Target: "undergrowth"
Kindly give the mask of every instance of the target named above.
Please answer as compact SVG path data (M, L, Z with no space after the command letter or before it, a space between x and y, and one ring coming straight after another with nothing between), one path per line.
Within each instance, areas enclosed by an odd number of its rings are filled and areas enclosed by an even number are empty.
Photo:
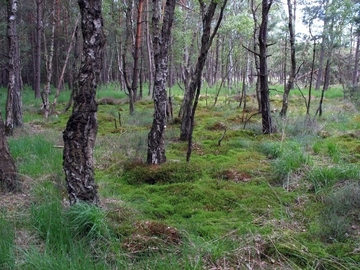
M60 113L45 122L38 113L39 101L32 101L30 89L24 90L25 116L25 127L8 141L26 189L20 200L28 200L27 204L8 203L0 218L0 269L169 269L286 269L358 269L360 260L359 243L360 227L358 210L360 201L358 150L360 146L360 116L346 101L342 101L339 89L328 89L324 106L324 115L320 118L304 117L304 108L299 108L303 98L296 91L290 95L290 112L284 120L273 114L278 132L270 136L262 134L259 114L250 118L244 130L244 122L252 113L251 109L243 114L235 97L228 95L219 98L217 105L213 107L215 89L209 88L207 94L201 98L195 120L192 157L190 163L185 162L187 144L179 141L179 122L174 120L167 126L166 137L167 163L155 166L145 164L147 137L152 122L153 106L150 97L137 102L135 115L129 116L126 95L115 85L102 86L97 95L98 100L110 97L120 101L115 105L99 104L99 132L95 149L95 176L99 188L101 208L86 204L68 205L62 169L61 133L65 126L68 115ZM171 90L176 115L183 92L175 86ZM69 93L65 91L59 100L59 113L68 100ZM274 92L271 99L275 106L282 104ZM13 195L4 195L3 203L13 200Z

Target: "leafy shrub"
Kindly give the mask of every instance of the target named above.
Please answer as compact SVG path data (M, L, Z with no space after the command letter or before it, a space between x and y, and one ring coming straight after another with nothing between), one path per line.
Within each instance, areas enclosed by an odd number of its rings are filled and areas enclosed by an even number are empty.
M170 183L168 184L175 183L192 182L201 177L201 173L198 168L194 165L186 163L176 162L170 162L159 165L150 165L137 161L124 164L124 178L128 184L136 185L137 184L154 184L159 183L163 184Z

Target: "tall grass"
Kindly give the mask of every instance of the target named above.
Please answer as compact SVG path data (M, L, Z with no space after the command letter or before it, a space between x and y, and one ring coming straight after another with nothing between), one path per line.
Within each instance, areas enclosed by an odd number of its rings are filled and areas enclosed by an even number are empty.
M13 224L7 218L5 213L0 212L0 269L4 269L5 270L9 269L14 269L15 263L15 233Z
M266 157L273 159L271 163L273 173L276 178L276 182L282 184L289 184L289 178L292 174L296 172L302 168L311 164L312 162L310 156L305 151L301 144L295 141L287 141L286 143L274 142L265 142L260 145L260 150L268 156Z
M44 174L59 177L62 173L62 153L60 149L54 147L54 143L50 139L55 136L50 133L45 133L32 136L28 136L12 138L9 139L9 144L11 152L17 164L19 172L30 177L36 178Z
M44 245L42 246L34 246L27 250L23 250L25 259L23 267L25 269L110 269L104 256L108 256L103 252L108 248L107 243L110 238L104 211L95 206L83 203L80 203L65 210L58 199L49 202L31 206L31 227Z
M339 165L325 166L317 166L309 170L306 175L308 180L312 183L314 192L317 193L324 191L329 191L336 183L347 180L358 179L359 177L359 167L355 164L337 164Z

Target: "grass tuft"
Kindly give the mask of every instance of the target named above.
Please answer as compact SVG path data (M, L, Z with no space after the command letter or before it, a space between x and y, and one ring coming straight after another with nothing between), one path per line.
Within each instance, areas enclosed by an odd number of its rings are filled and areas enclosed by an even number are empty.
M106 213L100 208L91 204L79 202L68 209L65 213L66 226L68 226L74 237L78 238L82 238L84 237L90 239L105 238L105 239L109 237L109 231L105 217L106 217Z
M359 166L352 164L338 164L340 165L322 166L318 166L313 168L307 172L307 176L308 180L312 183L314 192L317 193L331 189L336 183L347 180L358 179L359 175Z

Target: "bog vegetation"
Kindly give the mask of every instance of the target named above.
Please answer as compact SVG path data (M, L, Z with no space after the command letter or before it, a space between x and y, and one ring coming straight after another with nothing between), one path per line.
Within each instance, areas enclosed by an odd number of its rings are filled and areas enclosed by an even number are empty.
M213 107L217 87L207 87L206 95L201 96L195 122L192 160L186 163L186 142L179 141L179 123L176 117L166 126L167 163L155 166L146 164L147 136L152 123L153 101L146 98L136 103L137 109L133 116L126 113L128 107L126 95L115 85L102 85L96 99L101 102L98 112L99 132L95 149L95 169L101 204L101 208L80 203L69 208L62 167L62 136L69 114L61 112L71 95L68 91L62 92L58 100L58 112L45 121L39 111L41 100L33 100L33 90L25 89L23 93L24 113L24 127L17 129L9 141L12 154L17 164L24 192L20 194L2 194L0 220L0 269L158 269L254 269L360 269L360 187L359 180L360 116L355 105L345 98L342 88L333 86L326 93L322 117L313 117L320 92L315 90L310 116L305 116L306 109L301 94L296 90L292 91L287 119L278 117L282 99L277 91L271 91L271 100L277 132L271 135L262 135L260 114L254 115L258 105L252 101L250 91L246 113L239 106L235 92L223 91ZM174 86L171 91L175 116L180 106L183 92ZM0 108L4 108L5 96L2 94Z

